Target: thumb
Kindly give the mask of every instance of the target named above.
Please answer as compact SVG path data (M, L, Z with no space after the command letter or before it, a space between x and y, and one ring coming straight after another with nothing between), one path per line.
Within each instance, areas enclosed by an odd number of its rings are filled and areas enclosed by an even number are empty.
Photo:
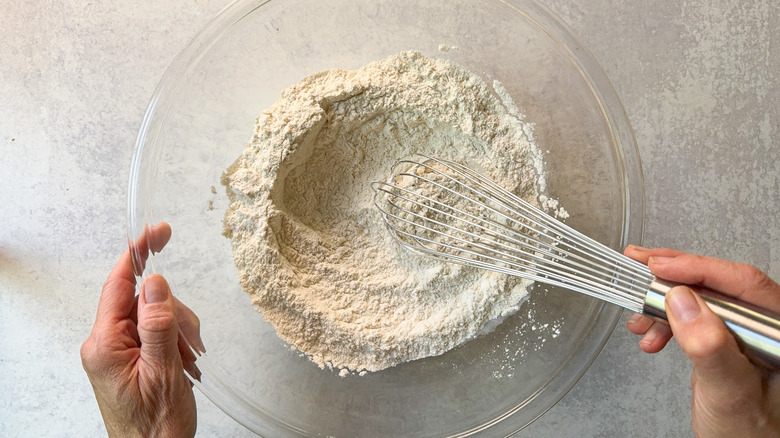
M729 401L755 379L756 369L741 352L736 340L720 318L710 309L704 300L686 286L678 286L671 289L666 296L665 303L668 320L678 344L692 363L694 376L700 390L706 393L706 397L715 403Z
M175 303L167 282L161 275L154 274L145 279L142 286L138 303L138 332L141 343L141 356L144 362L163 367L171 366L180 359L177 345L179 332Z

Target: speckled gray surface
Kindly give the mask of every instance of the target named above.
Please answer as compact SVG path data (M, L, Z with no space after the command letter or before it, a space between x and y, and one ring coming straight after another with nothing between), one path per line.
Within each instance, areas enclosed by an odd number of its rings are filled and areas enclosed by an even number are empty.
M172 58L210 17L227 4L224 0L85 2L67 0L53 3L5 2L0 30L0 363L0 436L101 436L105 432L88 382L80 366L78 347L89 332L101 283L124 246L126 185L135 134L153 89ZM780 6L772 0L701 2L695 0L643 2L568 0L546 0L547 5L568 23L602 64L621 97L634 127L641 154L646 184L645 245L674 247L756 264L775 278L780 277L780 138L777 103L780 67ZM549 412L518 435L523 437L598 436L645 436L674 437L690 435L688 365L676 345L654 356L639 354L635 339L619 326L599 358L577 386ZM199 436L252 436L199 394Z

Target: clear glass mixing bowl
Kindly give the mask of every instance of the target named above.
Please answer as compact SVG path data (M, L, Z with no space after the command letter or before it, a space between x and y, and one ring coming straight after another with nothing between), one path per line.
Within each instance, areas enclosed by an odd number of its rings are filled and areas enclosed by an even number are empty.
M166 249L148 261L145 273L165 274L175 294L199 315L205 352L195 362L203 375L194 385L229 415L256 433L266 436L464 436L487 431L490 436L509 435L535 420L565 395L599 354L622 310L564 290L537 286L518 312L489 333L441 356L420 360L368 375L339 377L336 371L322 370L283 344L268 323L254 310L238 282L229 241L221 235L221 223L228 201L219 177L244 148L251 135L255 117L279 98L281 91L309 74L332 68L353 69L411 48L432 57L452 60L489 80L499 79L536 128L536 139L545 154L549 196L558 198L571 215L567 223L615 249L641 239L643 211L642 177L635 142L625 113L603 70L565 25L533 0L333 0L237 1L212 20L175 59L153 95L138 136L129 189L129 239L138 240L145 225L165 220L173 226L173 237Z

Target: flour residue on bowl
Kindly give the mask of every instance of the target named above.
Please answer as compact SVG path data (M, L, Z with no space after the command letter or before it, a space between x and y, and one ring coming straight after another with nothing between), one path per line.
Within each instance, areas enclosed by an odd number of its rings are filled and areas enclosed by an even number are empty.
M373 207L371 182L385 179L396 160L417 153L465 162L533 204L539 206L537 188L544 184L541 155L533 140L533 125L526 122L503 88L490 87L476 75L450 61L430 59L417 52L404 52L353 71L331 70L309 76L283 92L281 98L259 116L250 143L222 178L231 202L224 219L224 235L230 238L242 288L250 295L253 304L283 340L321 366L349 372L376 371L410 360L441 354L474 337L488 322L515 312L527 294L527 280L416 257L402 249L386 230L380 212Z

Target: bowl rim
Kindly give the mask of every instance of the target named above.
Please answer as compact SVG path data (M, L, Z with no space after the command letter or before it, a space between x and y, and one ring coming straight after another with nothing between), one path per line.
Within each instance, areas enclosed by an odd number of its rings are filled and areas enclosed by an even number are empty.
M622 165L616 167L619 189L625 203L620 221L623 225L619 241L622 248L629 243L641 244L643 239L645 204L643 185L644 179L636 140L626 111L614 87L603 68L570 27L550 9L536 0L495 0L510 7L543 30L572 61L586 81L595 97L605 118L612 141L615 145L616 161ZM127 234L130 250L136 252L139 246L133 244L151 218L138 218L138 177L148 139L156 136L163 125L154 122L158 118L165 119L171 107L171 99L180 84L178 78L186 74L197 62L232 26L273 0L235 0L220 11L195 35L173 59L159 81L146 108L135 142L135 150L131 164L128 188L127 217ZM598 312L607 321L602 336L588 338L588 347L593 348L594 354L580 369L563 379L556 379L539 388L534 394L547 390L557 390L555 400L525 424L511 425L510 419L534 398L530 398L496 419L453 436L468 436L488 430L511 435L521 430L543 415L564 398L586 373L604 348L622 314L622 309L604 304ZM237 392L225 394L215 393L195 379L189 376L199 390L229 416L255 433L273 435L275 430L257 419L239 415L242 395ZM301 430L276 418L265 418L272 423L280 425L295 434L305 435L306 431ZM155 272L154 261L151 257L146 264L146 273ZM141 269L134 269L139 279L145 276ZM141 254L133 254L132 260L141 260ZM208 370L210 363L206 360L202 362ZM203 360L207 355L195 352Z

